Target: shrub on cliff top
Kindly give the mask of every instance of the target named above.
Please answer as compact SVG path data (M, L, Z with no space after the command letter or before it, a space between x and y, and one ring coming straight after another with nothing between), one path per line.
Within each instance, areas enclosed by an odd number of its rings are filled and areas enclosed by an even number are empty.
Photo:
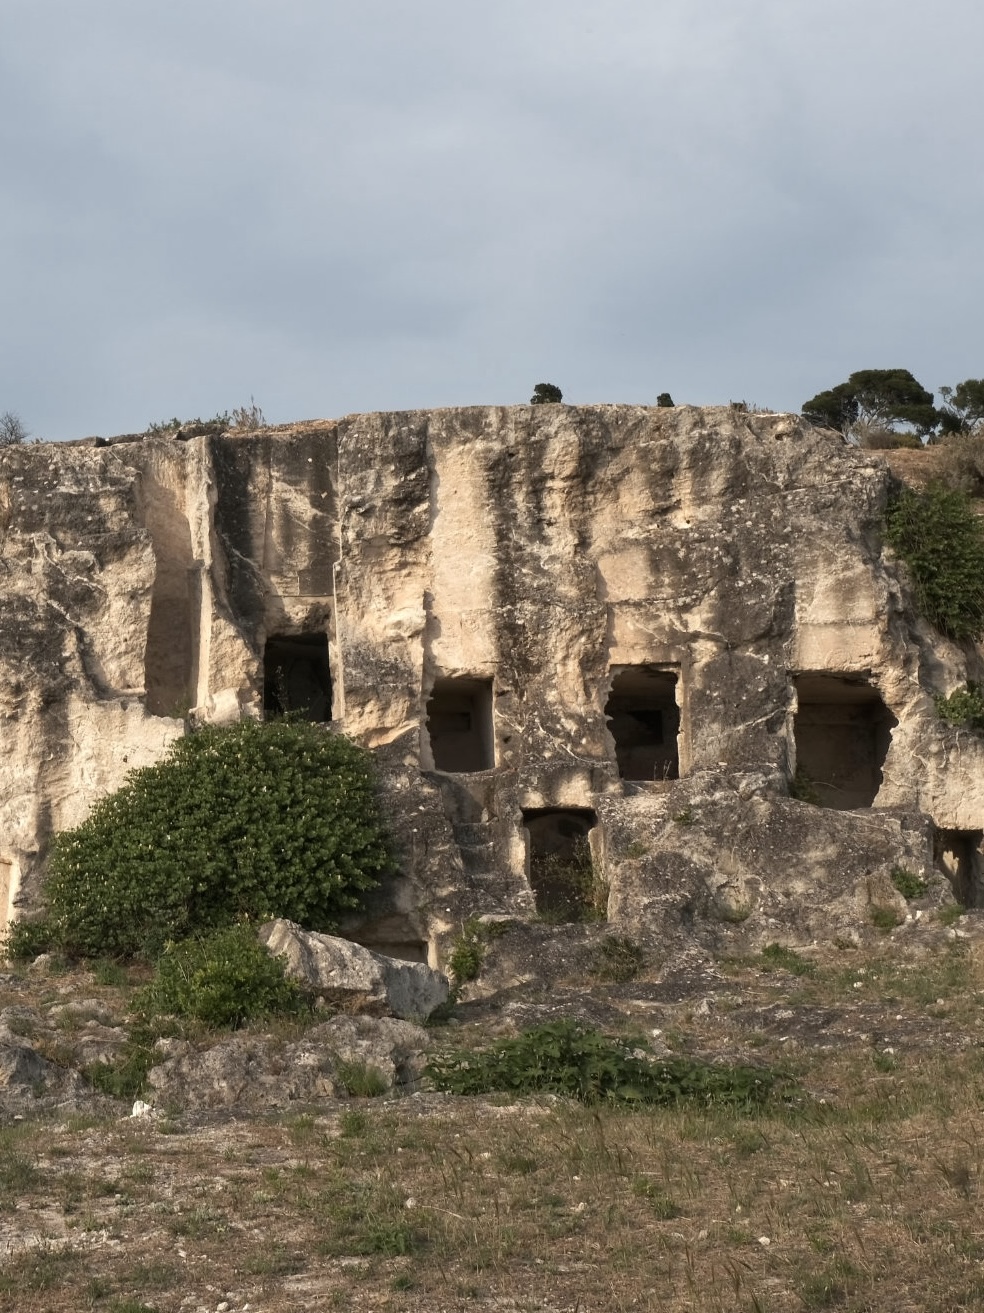
M289 918L317 931L334 931L339 915L353 907L389 864L388 846L378 809L368 754L344 738L307 723L245 721L228 728L207 728L176 743L161 763L132 772L121 790L97 803L85 823L55 838L44 890L48 944L73 957L150 955L166 943L246 919Z

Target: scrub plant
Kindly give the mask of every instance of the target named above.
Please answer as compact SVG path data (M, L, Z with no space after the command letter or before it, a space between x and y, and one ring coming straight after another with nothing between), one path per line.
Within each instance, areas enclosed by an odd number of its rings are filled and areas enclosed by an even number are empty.
M938 716L948 725L984 734L984 690L978 683L970 682L961 689L956 690L947 697L937 696L934 700Z
M447 962L447 968L455 989L459 989L465 984L476 979L480 973L485 958L485 941L482 931L482 923L475 917L471 917L463 923L459 936L454 940Z
M296 981L286 978L282 961L268 954L249 925L240 924L167 946L158 960L155 978L134 1000L138 1009L150 1015L170 1014L193 1018L212 1028L237 1028L252 1020L307 1011L307 1004Z
M774 941L761 950L760 956L762 964L766 970L783 970L797 976L812 975L815 970L814 964L795 951Z
M777 1073L748 1066L718 1066L683 1058L655 1058L642 1043L611 1038L577 1021L563 1019L534 1027L485 1051L460 1050L432 1056L425 1073L438 1089L457 1094L481 1094L499 1090L515 1095L542 1093L559 1095L588 1103L671 1104L685 1101L747 1109L765 1103L786 1079Z
M209 727L178 741L159 764L132 772L120 791L101 800L79 827L56 835L43 889L46 910L42 921L13 931L8 951L52 947L71 957L153 956L168 943L229 926L242 919L289 918L314 931L329 932L392 865L368 754L343 737L309 723L283 720L262 724L247 720L226 728Z
M974 511L966 494L935 484L922 493L904 487L889 504L885 517L885 538L908 567L918 609L940 632L954 639L976 639L984 633L984 524Z
M921 897L927 892L927 883L916 874L903 867L895 866L891 872L891 879L894 886L903 896L906 900L910 900Z

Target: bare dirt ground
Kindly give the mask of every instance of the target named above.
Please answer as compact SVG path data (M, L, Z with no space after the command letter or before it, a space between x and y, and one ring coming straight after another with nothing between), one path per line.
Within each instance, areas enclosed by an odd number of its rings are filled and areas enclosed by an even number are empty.
M970 1310L984 1305L984 1224L980 1204L984 1134L984 951L981 913L956 922L897 930L868 948L765 952L743 960L644 965L636 979L608 984L570 980L548 993L461 1003L454 1024L432 1029L433 1046L466 1045L556 1016L577 1015L610 1032L645 1035L658 1051L784 1068L795 1082L775 1105L749 1114L682 1105L670 1108L587 1107L559 1099L455 1098L422 1088L409 1096L338 1100L261 1115L160 1109L143 1116L69 1078L61 1099L9 1100L0 1128L0 1310L22 1313L185 1311L276 1313L339 1308L404 1313L480 1310L598 1313L610 1310L693 1310ZM65 1065L89 1032L102 1044L126 1014L129 984L102 984L90 973L28 972L3 977L0 1006L40 1013L81 998L102 1004L62 1015Z

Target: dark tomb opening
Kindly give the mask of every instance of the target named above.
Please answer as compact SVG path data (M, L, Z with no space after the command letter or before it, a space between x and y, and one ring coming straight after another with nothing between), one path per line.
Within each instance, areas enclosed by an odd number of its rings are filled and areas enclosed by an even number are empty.
M880 694L860 676L825 674L802 674L795 679L798 702L794 723L797 773L823 806L844 810L872 806L882 782L882 769L891 741L891 733L898 722L882 701Z
M523 811L523 821L527 837L528 876L534 895L538 914L546 920L557 923L578 922L604 919L607 914L607 887L594 868L589 836L597 821L596 813L586 809L537 809Z
M949 879L956 899L966 908L984 908L984 830L967 831L944 829L936 829L934 836L934 860L936 865Z
M677 674L647 666L614 669L610 693L605 709L609 730L615 742L616 758L620 777L629 780L662 780L679 778L679 761L677 744L680 718L676 698Z
M332 692L327 634L320 633L270 637L265 645L263 685L264 695L264 713L266 717L291 714L312 722L327 722L331 720Z
M483 771L494 768L494 744L492 702L492 681L469 678L446 678L436 680L426 705L427 731L435 770L450 773L467 773Z

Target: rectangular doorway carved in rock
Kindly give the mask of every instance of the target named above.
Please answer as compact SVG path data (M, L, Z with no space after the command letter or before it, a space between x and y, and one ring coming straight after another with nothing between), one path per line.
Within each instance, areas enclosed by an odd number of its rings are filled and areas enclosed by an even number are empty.
M547 808L524 810L523 816L527 845L527 873L535 899L537 911L544 919L558 923L577 922L606 919L608 887L595 866L589 835L597 824L597 815L589 809Z
M264 714L267 718L290 713L311 722L329 722L332 717L332 688L327 634L321 633L271 636L265 644L263 674Z
M426 726L434 770L450 773L470 773L492 769L495 765L492 703L493 699L492 680L463 677L436 679L426 706Z
M882 782L882 769L891 741L891 732L898 722L884 703L877 689L871 686L862 674L802 673L795 678L798 707L794 722L797 773L823 806L845 810L872 806Z
M676 779L679 774L678 738L680 719L676 698L678 678L675 672L647 665L629 667L612 667L611 690L604 710L614 742L620 778L630 780L655 780Z
M984 908L984 830L967 831L937 828L934 835L934 859L936 866L949 878L955 898L966 908Z
M144 659L146 708L150 714L177 718L185 716L192 705L197 619L200 601L198 573L182 564L158 559L152 594Z

